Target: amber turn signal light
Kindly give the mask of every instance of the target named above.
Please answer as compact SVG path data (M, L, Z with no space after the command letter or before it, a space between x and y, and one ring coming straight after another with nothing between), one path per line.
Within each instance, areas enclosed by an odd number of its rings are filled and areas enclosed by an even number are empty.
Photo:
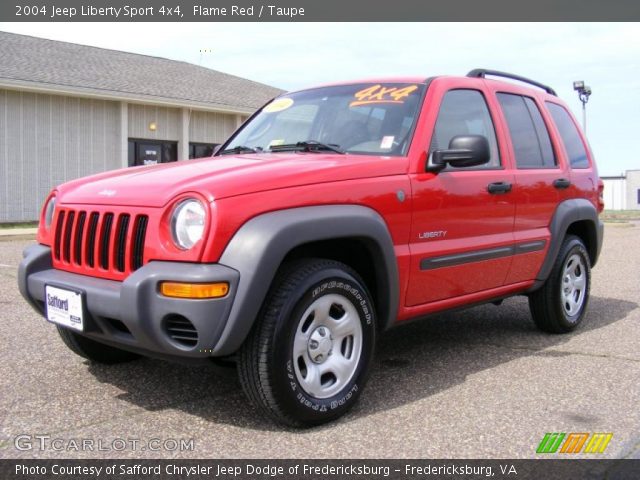
M229 290L229 285L227 282L209 283L198 283L194 284L190 283L168 282L162 282L160 286L160 291L163 296L177 298L200 299L220 298L226 296Z

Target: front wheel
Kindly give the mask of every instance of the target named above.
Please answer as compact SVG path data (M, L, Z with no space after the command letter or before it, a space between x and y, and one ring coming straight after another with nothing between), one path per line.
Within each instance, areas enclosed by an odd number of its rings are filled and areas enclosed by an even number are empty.
M530 310L534 321L541 330L551 333L565 333L574 330L582 321L586 312L590 290L590 275L591 269L589 257L583 242L579 237L568 235L562 245L549 277L540 289L530 294L529 299Z
M357 273L345 265L336 261L309 259L285 267L276 280L265 302L260 318L240 352L238 369L241 383L245 392L251 401L273 419L295 427L318 425L336 419L345 413L354 405L366 381L375 343L375 312L367 290Z

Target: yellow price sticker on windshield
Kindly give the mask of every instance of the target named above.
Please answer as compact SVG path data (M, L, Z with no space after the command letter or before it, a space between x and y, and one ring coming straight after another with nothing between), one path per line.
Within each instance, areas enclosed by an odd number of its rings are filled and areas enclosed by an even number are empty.
M282 111L292 106L294 102L292 98L278 98L273 101L269 104L263 108L263 112L272 113Z
M385 87L379 84L378 84L359 91L354 94L355 100L348 105L351 107L362 105L381 103L403 103L409 95L418 89L418 85L412 85L400 88L398 87Z

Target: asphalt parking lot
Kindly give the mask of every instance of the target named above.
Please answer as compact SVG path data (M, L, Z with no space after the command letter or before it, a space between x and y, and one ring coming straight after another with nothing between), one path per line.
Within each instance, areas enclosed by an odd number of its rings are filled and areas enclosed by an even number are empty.
M591 304L584 325L571 335L553 336L536 331L531 321L525 297L509 299L500 307L489 305L413 323L389 332L379 341L374 371L358 406L346 417L331 425L304 431L286 430L263 419L246 402L233 369L183 366L147 359L116 366L92 366L67 350L52 327L23 301L16 286L16 271L23 249L30 240L0 238L0 350L3 356L0 365L0 458L94 457L271 458L534 458L536 448L546 432L613 432L613 437L603 457L640 458L640 247L640 226L607 226L601 261L593 271ZM42 450L34 435L48 435L64 451ZM86 438L111 450L76 451L73 446ZM182 451L166 440L193 439L192 450ZM15 445L20 434L32 439Z

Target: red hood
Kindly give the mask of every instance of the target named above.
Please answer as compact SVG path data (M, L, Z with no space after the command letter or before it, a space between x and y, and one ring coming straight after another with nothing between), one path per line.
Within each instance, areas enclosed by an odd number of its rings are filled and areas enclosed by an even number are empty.
M58 188L61 203L76 204L91 204L162 207L178 195L187 192L198 192L211 200L250 193L303 185L405 173L407 164L403 158L390 157L308 153L280 153L268 154L225 156L143 167L129 168L104 173L69 182Z

